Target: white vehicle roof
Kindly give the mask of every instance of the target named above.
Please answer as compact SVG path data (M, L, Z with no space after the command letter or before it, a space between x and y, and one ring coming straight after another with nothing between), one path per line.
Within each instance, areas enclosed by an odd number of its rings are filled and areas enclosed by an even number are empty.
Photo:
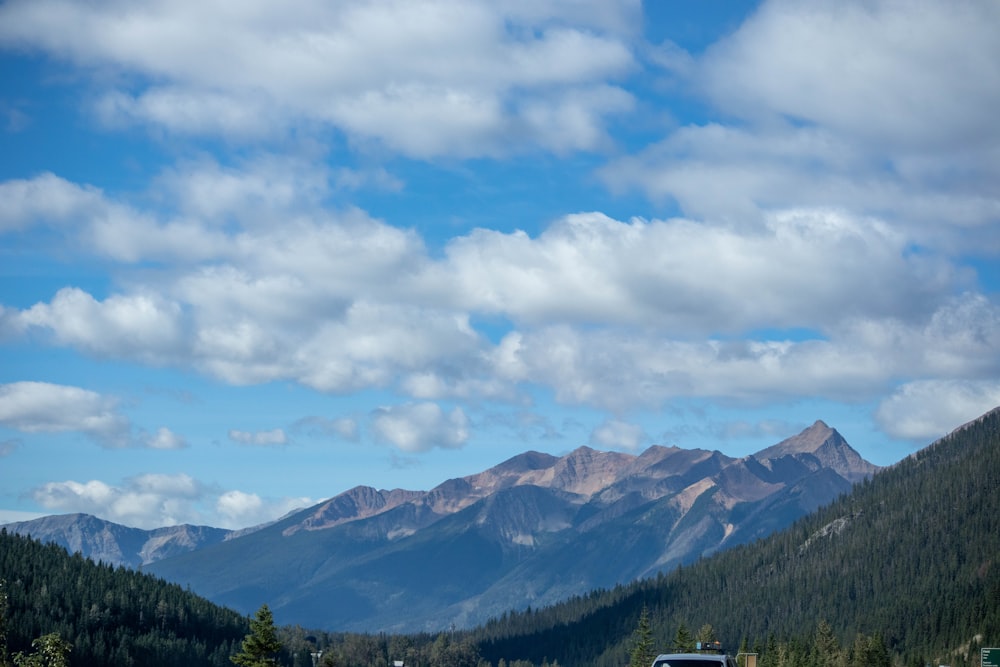
M704 667L708 664L713 663L727 667L735 667L735 661L730 657L723 653L674 653L672 654L661 654L656 657L653 663L652 667Z

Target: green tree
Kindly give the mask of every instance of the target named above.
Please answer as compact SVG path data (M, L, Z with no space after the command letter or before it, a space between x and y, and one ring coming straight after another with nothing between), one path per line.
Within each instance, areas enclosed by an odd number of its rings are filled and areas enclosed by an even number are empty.
M647 606L643 606L640 615L637 626L632 636L632 644L630 652L630 667L648 667L652 662L655 657L654 643Z
M850 667L890 667L892 660L887 648L880 634L872 636L867 636L859 633L856 638L851 651L851 655L849 663Z
M695 641L690 632L684 623L681 623L678 628L674 640L674 649L678 652L692 652L695 648Z
M36 650L31 655L20 652L14 655L14 664L18 667L68 667L69 663L68 656L73 646L60 637L58 633L49 633L32 641L32 647Z
M816 667L839 667L842 660L840 645L829 623L825 620L820 620L816 628L813 646L812 664Z
M242 651L230 658L233 663L242 667L265 667L277 664L275 656L282 648L282 643L278 640L272 613L267 604L263 604L250 621L251 632L245 638L242 643Z

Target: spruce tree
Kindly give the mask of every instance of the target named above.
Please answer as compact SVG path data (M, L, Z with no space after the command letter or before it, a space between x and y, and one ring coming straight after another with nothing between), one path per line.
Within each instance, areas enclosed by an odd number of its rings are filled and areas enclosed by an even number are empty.
M230 658L233 663L242 667L266 667L278 664L274 656L281 650L282 645L278 639L272 613L267 604L263 604L250 621L251 632L245 638L242 643L242 651Z
M655 657L654 644L647 607L643 605L640 615L638 623L632 637L632 645L630 653L630 667L648 667L652 662Z

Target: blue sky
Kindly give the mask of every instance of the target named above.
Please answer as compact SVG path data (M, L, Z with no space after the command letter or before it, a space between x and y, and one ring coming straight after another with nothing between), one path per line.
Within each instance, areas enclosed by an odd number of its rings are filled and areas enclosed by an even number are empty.
M230 527L253 525L360 485L422 489L488 468L529 449L561 454L582 445L637 453L654 443L748 455L824 419L869 460L887 466L1000 403L1000 138L1000 4L993 2L639 2L627 0L295 2L8 0L0 3L0 521L80 511L141 528L185 522Z

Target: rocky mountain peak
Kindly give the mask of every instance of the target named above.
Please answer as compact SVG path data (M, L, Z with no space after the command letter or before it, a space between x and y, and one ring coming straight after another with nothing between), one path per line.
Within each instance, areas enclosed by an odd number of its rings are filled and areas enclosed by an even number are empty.
M801 432L759 452L754 456L759 460L765 460L790 455L806 453L814 453L819 449L832 441L836 444L846 443L840 434L821 420L818 420Z
M788 457L800 459L810 457L814 459L816 467L830 468L849 481L854 482L874 474L879 467L864 460L847 442L839 432L821 420L817 420L814 424L796 435L786 439L753 455L758 461L769 462Z

